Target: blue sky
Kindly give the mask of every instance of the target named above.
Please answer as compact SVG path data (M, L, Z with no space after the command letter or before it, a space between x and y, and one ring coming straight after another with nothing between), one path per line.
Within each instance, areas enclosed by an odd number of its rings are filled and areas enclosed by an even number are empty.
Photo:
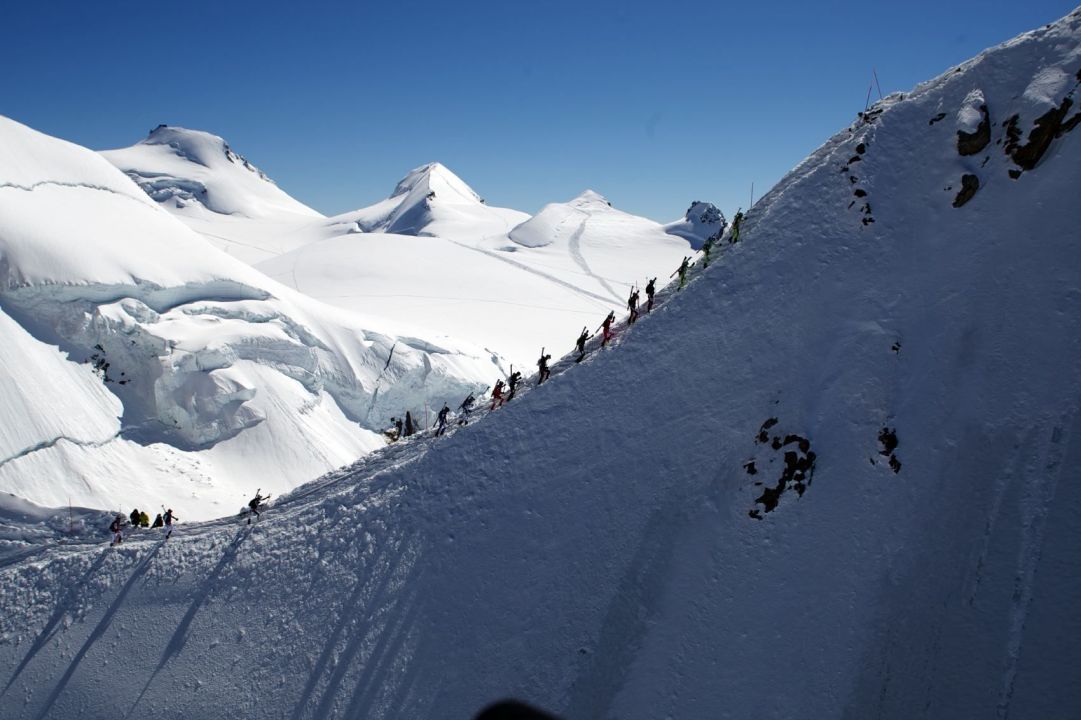
M409 169L430 161L442 161L492 204L536 213L546 202L569 200L587 187L600 192L622 209L664 222L678 218L692 200L712 200L729 214L748 203L752 181L759 194L862 110L874 67L885 93L911 88L988 47L1071 12L1073 2L992 3L971 1L843 2L568 2L295 2L24 2L9 0L0 13L0 113L56 136L99 150L132 145L160 122L219 133L293 196L328 215L368 205L386 196Z

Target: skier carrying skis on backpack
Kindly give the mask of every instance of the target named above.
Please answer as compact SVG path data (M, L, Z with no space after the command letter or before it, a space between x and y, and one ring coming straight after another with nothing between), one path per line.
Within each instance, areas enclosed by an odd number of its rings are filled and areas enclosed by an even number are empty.
M113 539L109 546L113 546L122 543L122 530L124 519L122 514L117 514L108 529L113 533Z
M165 540L169 539L173 530L173 521L180 519L174 515L172 508L166 510L163 518L164 524Z
M654 303L655 288L656 276L648 281L645 289L647 296L647 302L646 311L648 314L652 310Z
M736 212L733 218L732 225L732 231L730 237L730 243L735 243L739 241L740 230L744 215L741 209Z
M684 257L680 267L669 277L674 277L678 272L679 280L679 285L678 289L682 289L684 287L686 278L687 271L689 267L689 257Z
M497 406L497 401L500 408L504 403L505 401L502 394L504 383L502 379L498 379L492 391L492 402L490 410L493 411Z
M586 327L584 327L576 342L575 346L579 353L579 355L575 362L580 362L585 356L585 344L590 336Z
M439 425L435 434L438 436L444 434L447 424L447 417L450 411L449 406L445 402L437 417Z
M606 346L607 342L614 336L611 330L611 326L615 319L614 311L611 311L602 323L598 330L603 330L603 337L601 347Z
M251 519L250 514L256 515L257 519L260 517L260 507L264 501L271 496L261 496L261 489L257 489L256 495L249 501L248 505L250 512L247 524L251 525Z
M705 241L702 248L702 251L704 255L703 262L703 268L707 268L709 264L710 252L715 241L715 236L710 236Z
M637 310L639 299L639 290L635 287L632 291L628 299L629 319L629 324L633 324L639 316L638 310Z
M548 366L548 361L552 356L549 354L544 354L544 348L542 348L542 353L537 362L538 370L538 385L542 383L546 379L550 377L550 370Z
M522 376L520 371L513 371L513 365L512 368L512 372L508 379L509 393L507 399L508 402L514 398L516 393L516 387Z
M458 425L466 425L468 421L468 414L472 411L475 398L472 391L459 406L460 413L458 419Z

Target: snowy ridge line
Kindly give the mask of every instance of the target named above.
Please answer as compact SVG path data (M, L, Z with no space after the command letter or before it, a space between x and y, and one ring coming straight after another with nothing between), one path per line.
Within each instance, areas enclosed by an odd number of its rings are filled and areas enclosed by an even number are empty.
M498 252L468 245L449 238L445 238L450 242L461 247L484 254L543 278L581 294L597 300L607 305L610 301L605 297L579 287L531 267L508 258Z
M151 207L139 197L122 192L114 188L103 186L84 183L78 183L48 180L40 181L28 186L14 183L0 183L0 189L12 189L31 192L40 187L47 186L52 186L68 188L83 188L98 191L106 192L126 198L135 202L144 207Z
M121 437L123 431L119 431L112 436L106 439L98 441L82 440L62 435L39 443L4 459L0 459L0 467L17 460L37 452L51 448L61 442L66 441L76 446L83 447L98 448L108 444Z

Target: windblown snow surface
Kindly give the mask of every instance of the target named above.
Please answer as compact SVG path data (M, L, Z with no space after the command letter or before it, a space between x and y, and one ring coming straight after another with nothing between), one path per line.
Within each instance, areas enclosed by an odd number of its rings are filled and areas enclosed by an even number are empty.
M1022 36L906 94L890 97L815 151L749 212L740 239L678 293L667 289L655 311L579 364L564 359L551 380L446 437L400 442L283 499L251 527L231 519L184 526L166 543L147 533L111 549L85 535L57 548L29 539L0 572L0 666L5 670L0 713L11 718L90 717L463 718L499 697L516 696L570 718L1075 718L1081 703L1078 539L1081 535L1079 381L1081 262L1076 247L1081 179L1075 99L1081 70L1080 11L1051 26ZM969 139L972 92L980 90L990 133L984 145ZM10 522L37 515L13 507Z
M217 250L155 204L142 190L97 154L0 118L0 393L0 490L45 506L136 507L152 512L171 504L181 517L204 519L234 512L257 486L280 494L385 444L381 434L392 416L411 410L422 417L426 403L454 401L487 385L504 364L489 351L433 334L413 333L402 322L389 331L382 320L349 313L306 298Z

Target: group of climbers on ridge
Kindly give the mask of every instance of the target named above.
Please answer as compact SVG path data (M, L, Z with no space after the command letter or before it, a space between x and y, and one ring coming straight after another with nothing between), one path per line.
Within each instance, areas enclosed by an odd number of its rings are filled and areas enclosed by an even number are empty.
M495 411L514 398L522 379L522 373L511 366L511 373L505 378L498 378L491 390L489 412ZM616 336L612 326L616 320L615 311L610 311L597 329L591 334L587 327L583 327L574 344L576 352L575 362L581 362L586 356L586 342L598 333L602 333L601 348L605 347ZM392 427L384 432L390 443L421 431L407 410L404 422L397 418L391 418ZM705 240L702 247L702 268L708 267L712 250L722 239L729 226L722 213L719 229ZM459 426L467 424L477 399L472 391L457 408L456 421ZM631 289L627 302L629 325L634 323L642 316L639 310L640 292L635 284ZM543 348L537 363L538 370L536 386L551 377L550 356ZM445 402L437 415L437 423L434 429L434 436L444 435L450 422L451 407ZM644 289L646 294L645 314L651 313L655 303L657 276L648 279ZM679 290L685 286L688 273L693 263L688 255L670 277L679 277ZM744 214L740 208L735 214L728 238L730 244L738 241Z

